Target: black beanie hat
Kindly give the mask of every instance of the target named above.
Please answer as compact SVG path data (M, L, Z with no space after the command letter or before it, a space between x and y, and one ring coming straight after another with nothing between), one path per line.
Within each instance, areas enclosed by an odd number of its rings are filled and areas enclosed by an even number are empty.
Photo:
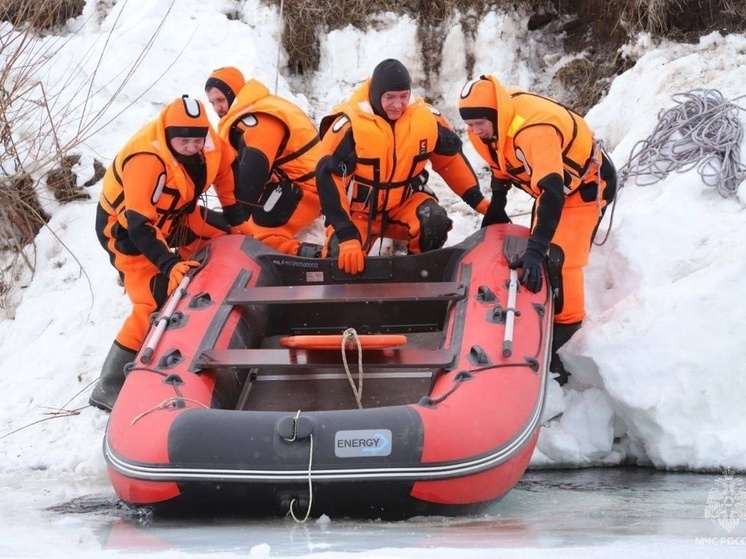
M411 77L406 67L399 61L395 59L386 59L378 64L375 68L371 77L369 99L375 114L387 118L381 106L381 97L385 92L392 91L404 91L411 90Z

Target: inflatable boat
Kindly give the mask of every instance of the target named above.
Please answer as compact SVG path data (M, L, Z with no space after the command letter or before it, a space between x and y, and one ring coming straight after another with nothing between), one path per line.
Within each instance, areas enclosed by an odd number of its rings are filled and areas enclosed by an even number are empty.
M109 418L104 441L104 452L112 485L121 501L133 507L150 507L155 514L234 514L392 518L432 514L454 515L478 512L503 497L525 473L539 434L551 344L552 300L547 284L535 295L522 288L507 264L524 251L528 232L523 226L508 224L482 228L459 244L418 255L367 257L364 273L352 277L337 268L336 259L315 259L283 255L250 238L233 234L213 240L197 257L203 265L184 280L156 317L135 361L127 367L126 381Z

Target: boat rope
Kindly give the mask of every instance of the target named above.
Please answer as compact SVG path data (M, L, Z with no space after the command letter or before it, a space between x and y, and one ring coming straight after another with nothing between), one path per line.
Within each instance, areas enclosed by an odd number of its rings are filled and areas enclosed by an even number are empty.
M134 417L131 423L133 425L145 416L153 412L171 407L175 408L184 406L180 405L185 402L191 402L209 410L209 406L200 401L182 397L178 397L172 397L164 400L156 406L141 413Z
M298 427L298 423L301 412L299 409L296 413L295 417L293 419L293 434L291 438L287 438L283 437L283 441L284 440L288 442L295 442L297 439Z
M295 521L299 523L304 523L308 520L311 511L313 498L312 475L313 440L313 433L309 434L310 443L308 469L308 492L309 496L308 505L304 518L300 519L297 517L294 511L294 507L297 500L298 499L294 498L290 501L288 512ZM294 431L292 439L285 439L289 442L294 442L297 437L297 426L301 411L302 410L298 410L294 419Z
M362 401L363 385L362 345L358 334L354 328L348 328L343 333L341 343L341 352L345 371L351 386L359 409L363 409ZM346 350L347 343L356 342L358 354L358 384L356 387L347 359Z
M740 147L743 136L743 130L737 112L744 109L733 102L745 96L744 94L727 102L718 90L694 89L689 92L675 94L671 97L677 104L673 107L659 113L659 121L651 135L633 146L628 162L619 169L619 189L632 177L639 186L651 185L666 177L673 171L687 171L696 167L705 184L716 188L721 196L727 198L736 195L739 185L746 177L746 167L740 161Z

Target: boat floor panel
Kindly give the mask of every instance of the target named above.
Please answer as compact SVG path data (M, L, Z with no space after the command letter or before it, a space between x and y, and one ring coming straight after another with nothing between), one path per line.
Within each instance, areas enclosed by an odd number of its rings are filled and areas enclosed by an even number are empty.
M343 374L320 380L317 375L304 376L296 375L265 381L259 376L248 380L241 398L238 409L260 411L312 411L357 409L357 403L349 378ZM416 376L400 377L364 375L361 401L363 408L414 404L429 393L432 375L425 371ZM355 365L350 375L357 388L360 383Z

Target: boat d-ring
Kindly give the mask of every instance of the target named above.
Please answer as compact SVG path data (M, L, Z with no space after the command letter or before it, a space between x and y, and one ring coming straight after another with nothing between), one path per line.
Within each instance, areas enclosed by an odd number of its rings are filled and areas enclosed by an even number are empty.
M301 416L300 410L293 416L286 416L277 421L275 429L277 434L286 442L293 442L308 439L312 434L314 425L312 421L309 417Z

